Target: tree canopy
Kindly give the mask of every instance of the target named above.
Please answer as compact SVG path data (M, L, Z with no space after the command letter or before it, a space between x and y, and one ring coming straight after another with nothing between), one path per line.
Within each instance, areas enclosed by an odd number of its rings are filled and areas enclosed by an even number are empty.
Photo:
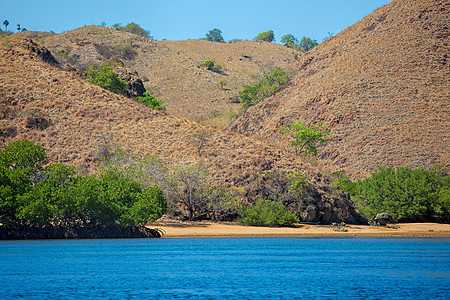
M216 28L216 29L211 30L205 35L206 37L205 39L208 41L216 42L220 42L220 43L224 42L224 39L223 39L221 30Z
M363 213L366 218L374 218L376 214L386 212L392 215L396 220L407 222L450 222L450 176L445 172L438 172L435 170L425 170L421 168L412 169L405 167L391 168L393 167L379 167L378 171L373 172L369 178L353 182L341 172L334 174L335 179L334 186L348 192L357 204L359 211Z
M161 190L155 187L142 188L138 182L129 179L116 170L101 173L98 177L90 176L86 177L76 176L73 167L58 163L49 165L44 148L30 141L24 140L9 144L0 151L0 223L9 224L68 226L99 225L129 225L144 224L148 221L153 221L160 217L166 209L166 201Z
M275 40L274 32L271 30L264 32L258 34L256 38L256 40L261 41L274 42Z
M305 122L293 122L288 127L284 127L279 130L282 134L286 136L290 136L294 139L289 143L296 148L295 149L296 155L304 151L308 154L316 155L318 145L327 143L325 137L330 134L327 128L327 124L324 122L322 126L313 125L307 126Z

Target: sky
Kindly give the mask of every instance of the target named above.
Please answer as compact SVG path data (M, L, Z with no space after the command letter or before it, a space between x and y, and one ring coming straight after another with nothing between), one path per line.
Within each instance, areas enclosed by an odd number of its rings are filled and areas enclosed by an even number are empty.
M284 34L292 34L299 39L304 36L313 38L320 42L330 33L336 34L360 20L380 7L391 2L391 0L207 0L148 0L122 1L114 0L104 1L86 0L70 1L52 0L44 1L28 0L14 1L10 0L2 3L0 13L0 25L5 20L9 20L8 30L15 32L18 24L30 31L51 31L58 33L68 31L87 25L100 25L104 22L108 26L117 23L124 25L133 22L150 31L151 36L158 40L180 40L204 38L207 32L216 28L221 29L223 38L227 41L234 39L247 39L251 40L256 37L258 33L270 30L274 31L277 43ZM6 28L2 25L2 31Z

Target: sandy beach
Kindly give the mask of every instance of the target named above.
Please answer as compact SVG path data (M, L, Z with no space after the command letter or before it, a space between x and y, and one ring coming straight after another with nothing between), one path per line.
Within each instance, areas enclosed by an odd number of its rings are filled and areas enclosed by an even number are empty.
M323 237L346 236L403 237L450 237L450 224L426 223L412 223L390 224L387 226L374 226L352 225L338 226L322 225L299 224L295 227L268 227L248 226L235 223L221 222L223 223L205 222L169 222L148 224L148 228L158 228L164 232L163 238L215 237Z

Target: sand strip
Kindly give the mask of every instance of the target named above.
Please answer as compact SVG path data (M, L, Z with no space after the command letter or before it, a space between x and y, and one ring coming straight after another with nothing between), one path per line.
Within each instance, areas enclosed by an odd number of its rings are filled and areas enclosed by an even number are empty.
M268 227L246 226L234 223L194 222L167 222L149 224L148 227L161 229L164 233L164 238L212 237L335 237L348 236L401 237L450 237L450 224L424 223L411 223L391 224L386 227L378 226L369 226L353 225L339 226L299 224L296 228L286 227Z

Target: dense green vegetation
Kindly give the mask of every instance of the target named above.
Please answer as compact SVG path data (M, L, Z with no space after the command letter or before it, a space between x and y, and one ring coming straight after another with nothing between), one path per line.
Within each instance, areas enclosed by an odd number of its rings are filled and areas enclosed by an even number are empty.
M214 69L213 68L215 64L214 61L210 60L206 60L203 64L204 66L208 68L208 70Z
M150 94L148 90L146 91L145 91L142 97L140 96L136 97L137 101L142 103L156 110L165 110L166 108L163 101L157 98L157 96Z
M258 225L288 225L299 221L298 217L294 214L286 209L284 205L280 202L276 201L264 200L259 200L252 205L245 208L243 212L243 217L238 222L253 224Z
M295 151L297 155L303 151L307 154L317 155L317 149L318 145L327 143L325 137L330 134L327 128L327 124L324 122L322 126L313 125L307 126L305 122L292 122L289 127L284 127L280 129L281 133L286 136L290 136L294 139L289 143L295 147Z
M260 41L274 42L275 40L274 32L271 30L265 32L259 33L255 39L255 40Z
M218 42L223 43L224 41L221 30L216 28L216 29L211 30L207 33L205 38L207 41Z
M377 171L372 173L371 177L361 180L357 180L353 182L342 172L337 172L332 174L335 180L333 185L337 188L349 193L357 204L359 211L367 218L373 218L379 213L386 212L390 214L396 219L403 222L450 222L450 177L445 170L425 170L421 168L412 169L405 167L399 167L395 169L391 167L380 167Z
M116 76L112 68L106 65L102 65L98 68L91 65L86 73L89 82L100 86L103 88L108 90L117 94L124 94L128 86L128 84L122 79Z
M296 48L304 51L308 51L312 49L318 45L318 44L317 40L309 38L310 37L303 37L299 42L297 38L291 34L286 34L288 35L284 35L281 39L281 42L289 47L294 48Z
M117 24L112 25L112 27L122 31L129 32L143 37L152 38L150 35L150 32L145 30L142 28L137 24L133 22L131 23L130 23L125 26L119 26L121 25L117 23Z
M89 225L129 225L144 224L148 221L153 221L160 217L166 209L166 201L161 190L155 187L142 188L138 182L129 179L117 170L110 169L100 173L98 177L90 176L86 177L76 176L73 167L58 163L49 165L47 156L44 149L30 141L23 140L11 143L0 151L0 223L11 225L21 224L26 225L80 226Z
M244 86L244 90L238 93L238 97L241 101L243 109L245 109L256 104L263 99L272 95L284 85L288 82L291 72L292 71L287 71L281 68L277 68L265 76L261 79L255 84L251 86Z

